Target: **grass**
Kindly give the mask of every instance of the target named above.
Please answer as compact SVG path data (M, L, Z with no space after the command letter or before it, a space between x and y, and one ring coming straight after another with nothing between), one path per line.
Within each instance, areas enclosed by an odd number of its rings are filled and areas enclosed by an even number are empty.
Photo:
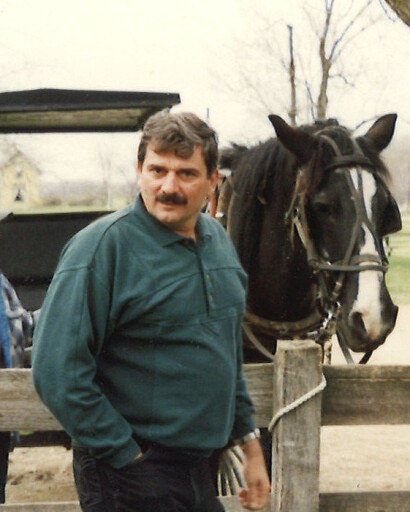
M389 290L394 302L401 304L410 304L410 213L402 214L403 229L399 232L390 236L390 246L392 250L390 258L390 266L386 277Z

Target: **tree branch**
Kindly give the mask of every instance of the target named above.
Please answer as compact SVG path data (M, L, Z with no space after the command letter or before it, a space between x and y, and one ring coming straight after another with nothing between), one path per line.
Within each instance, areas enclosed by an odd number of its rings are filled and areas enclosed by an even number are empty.
M337 49L342 43L347 35L358 21L360 20L365 12L375 0L368 0L366 3L356 14L349 22L341 32L339 36L335 40L333 44L329 55L329 59L333 59L333 57ZM368 28L372 24L370 23L363 27L359 32L360 33Z

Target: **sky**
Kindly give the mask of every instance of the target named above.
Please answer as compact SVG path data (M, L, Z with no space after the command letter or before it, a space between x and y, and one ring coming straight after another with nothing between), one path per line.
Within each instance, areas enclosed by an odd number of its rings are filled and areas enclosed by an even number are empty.
M286 77L278 64L278 55L287 51L287 24L294 25L296 50L304 57L303 71L316 69L317 42L312 37L312 25L318 24L325 0L200 0L4 0L0 0L0 46L1 52L0 91L46 88L59 88L175 92L181 94L181 105L174 110L190 110L209 120L218 133L222 144L232 141L252 144L274 134L266 115L273 112L286 118L287 85ZM410 133L409 69L410 45L410 28L400 21L392 22L377 0L371 14L384 19L365 32L345 51L342 71L348 70L354 87L339 86L332 92L329 113L349 126L356 126L363 120L390 112L399 113L397 136L402 137ZM101 135L16 136L13 140L28 153L43 170L45 176L59 179L102 178L98 168L104 154L117 165L132 170L137 141L135 134ZM270 105L263 107L253 98L254 78L264 85L260 93ZM350 4L350 0L336 0L340 6ZM270 41L266 40L266 24L269 24ZM308 17L302 9L310 6Z

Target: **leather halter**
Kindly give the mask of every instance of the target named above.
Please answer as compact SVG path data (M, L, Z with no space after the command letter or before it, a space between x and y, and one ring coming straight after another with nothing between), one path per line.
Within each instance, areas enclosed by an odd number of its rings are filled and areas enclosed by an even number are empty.
M336 332L337 317L340 309L339 297L348 272L358 272L370 270L386 272L388 268L388 262L383 247L379 242L366 210L363 199L363 188L362 169L358 169L358 191L355 187L347 167L359 166L370 172L376 167L362 152L360 148L354 140L355 152L349 155L342 155L334 139L320 132L319 137L330 145L334 151L335 155L324 171L340 168L348 184L353 200L356 213L356 220L347 250L342 260L333 262L324 259L318 252L310 235L307 219L305 197L299 194L295 194L285 219L296 229L300 239L306 250L308 262L318 280L318 299L315 310L306 318L293 322L272 321L247 312L244 318L247 322L261 332L281 339L312 339L323 346ZM366 254L354 255L353 252L361 227L364 223L375 239L378 255ZM354 363L343 336L338 332L338 340L345 357L348 363ZM329 272L337 274L332 290L329 284ZM372 350L365 353L359 363L364 364L372 354ZM295 191L303 176L303 167L298 173Z

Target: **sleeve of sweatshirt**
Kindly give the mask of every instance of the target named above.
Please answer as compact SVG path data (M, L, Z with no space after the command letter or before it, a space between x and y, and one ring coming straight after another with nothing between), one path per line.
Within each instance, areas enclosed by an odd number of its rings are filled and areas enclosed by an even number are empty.
M238 345L237 372L236 393L235 416L234 424L231 435L231 439L233 440L241 438L256 428L254 417L255 410L248 389L247 382L243 373L243 357L242 334L242 328L239 322L237 339L239 340Z
M96 381L97 362L109 325L110 293L106 283L108 279L103 280L91 263L82 262L81 253L74 245L65 250L47 294L35 329L33 343L33 378L35 387L42 400L73 439L79 443L90 448L92 454L115 467L122 467L132 460L141 450L133 439L130 425L112 406L101 390Z

